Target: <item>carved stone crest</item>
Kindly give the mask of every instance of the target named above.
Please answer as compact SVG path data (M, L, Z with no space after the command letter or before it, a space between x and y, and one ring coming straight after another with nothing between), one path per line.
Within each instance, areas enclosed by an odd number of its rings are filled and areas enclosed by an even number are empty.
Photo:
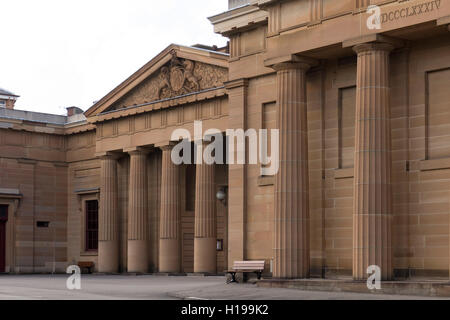
M160 77L160 83L158 91L158 99L161 99L162 97L163 90L169 90L171 94L169 95L181 95L192 92L199 91L200 87L199 81L202 79L194 74L195 62L188 60L180 60L174 56L171 61L169 66L161 67Z
M170 76L170 82L172 90L176 91L180 91L183 88L185 80L185 75L182 68L180 67L175 67L171 69Z

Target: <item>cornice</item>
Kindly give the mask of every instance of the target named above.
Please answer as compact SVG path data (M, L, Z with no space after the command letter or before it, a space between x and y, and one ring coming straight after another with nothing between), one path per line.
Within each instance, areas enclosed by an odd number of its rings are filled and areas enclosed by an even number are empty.
M138 105L102 114L88 118L89 123L93 124L106 121L127 117L145 113L153 111L175 107L181 105L193 103L225 96L226 95L226 91L224 87L215 88L209 89L199 92L189 94L182 96L159 101Z
M218 33L228 37L236 33L242 32L255 27L262 24L267 24L268 20L268 12L262 10L256 6L247 5L230 10L218 15L209 18L210 22L213 24L215 33Z
M251 0L250 3L250 4L254 6L257 6L262 9L282 1L280 0Z
M93 131L96 129L95 125L89 123L85 121L81 122L63 125L45 123L33 121L18 119L4 118L0 118L0 129L8 129L12 130L29 132L50 134L57 135L69 135L84 132Z

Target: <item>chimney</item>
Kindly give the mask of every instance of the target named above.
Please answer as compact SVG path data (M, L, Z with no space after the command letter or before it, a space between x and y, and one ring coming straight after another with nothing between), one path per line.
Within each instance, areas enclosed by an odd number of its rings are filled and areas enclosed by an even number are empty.
M6 102L6 108L8 109L12 109L10 110L14 109L15 104L16 100L14 99L8 99Z
M248 5L250 4L250 0L228 0L228 4L229 10L230 10L243 6Z
M74 106L66 108L67 112L67 116L69 117L79 114L83 114L84 112L83 110L77 107Z
M8 91L1 88L0 89L0 108L13 109L14 109L15 103L19 96L16 95Z

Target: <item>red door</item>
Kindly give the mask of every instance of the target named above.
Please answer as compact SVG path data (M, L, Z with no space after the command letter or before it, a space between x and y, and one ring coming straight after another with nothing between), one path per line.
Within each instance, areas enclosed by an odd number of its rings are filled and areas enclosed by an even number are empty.
M2 205L0 205L0 273L5 273L6 255L6 223L8 219L8 206Z

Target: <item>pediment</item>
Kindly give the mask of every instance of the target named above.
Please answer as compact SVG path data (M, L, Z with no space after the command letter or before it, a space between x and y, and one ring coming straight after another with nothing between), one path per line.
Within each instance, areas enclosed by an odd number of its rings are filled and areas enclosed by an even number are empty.
M99 115L103 113L112 112L132 107L184 96L189 94L193 94L216 88L223 87L224 83L228 80L228 55L219 52L215 52L201 49L172 45L134 74L92 107L85 113L87 117Z

